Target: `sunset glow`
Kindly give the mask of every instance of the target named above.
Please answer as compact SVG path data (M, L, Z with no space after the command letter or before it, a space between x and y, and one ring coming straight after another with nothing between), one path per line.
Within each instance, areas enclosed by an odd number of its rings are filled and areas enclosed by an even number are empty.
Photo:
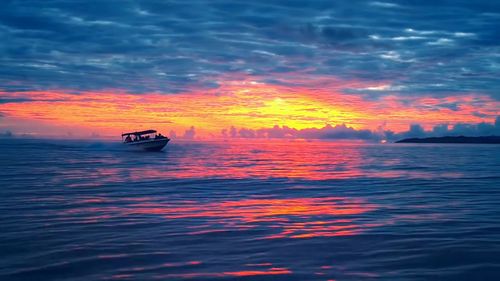
M500 1L370 0L339 1L320 0L3 0L0 15L0 215L2 230L0 242L0 280L76 280L261 281L436 280L497 280L500 275L500 189Z
M68 134L82 136L93 134L101 136L112 136L128 130L136 130L150 128L158 128L167 132L171 130L180 135L194 125L198 138L221 137L221 131L231 127L257 130L263 128L270 128L276 125L297 129L320 128L328 124L335 126L344 124L355 129L363 129L376 130L380 128L397 132L405 131L410 124L418 123L427 128L440 124L495 122L491 117L477 117L480 116L496 116L500 107L498 102L484 95L471 94L458 96L439 97L419 97L403 98L393 95L385 96L374 100L360 96L346 94L341 91L350 88L377 87L363 82L346 82L331 78L323 78L308 85L294 86L283 86L257 82L250 79L244 80L219 81L221 86L215 89L194 89L190 92L173 94L148 93L140 94L132 94L117 90L75 93L64 91L0 92L0 96L7 101L0 104L0 111L4 114L1 126L5 129L14 127L16 132L42 136ZM441 106L445 104L460 104L460 111Z
M16 1L6 4L7 14L0 21L0 33L10 40L0 52L0 136L23 136L49 138L115 139L123 132L148 129L155 129L174 139L204 140L254 138L268 139L278 138L337 140L346 139L385 143L408 137L462 135L475 136L500 134L500 102L498 91L497 15L488 13L495 6L488 2L475 5L464 3L457 4L457 10L441 16L449 21L430 15L430 21L421 19L418 15L428 14L427 5L371 1L343 4L315 1L293 5L287 1L276 3L220 0L215 3L183 1L168 3L131 1L122 5L89 3L80 8L59 2L43 5L44 1L34 1L32 5ZM110 12L96 13L100 9Z

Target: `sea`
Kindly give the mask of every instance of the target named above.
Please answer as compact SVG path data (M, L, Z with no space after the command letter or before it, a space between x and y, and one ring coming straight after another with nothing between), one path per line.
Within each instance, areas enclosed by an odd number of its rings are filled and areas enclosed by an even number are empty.
M338 280L500 280L500 146L469 144L371 144L367 143L289 140L201 141L173 141L161 152L128 151L122 144L109 141L44 140L11 138L0 140L0 280Z

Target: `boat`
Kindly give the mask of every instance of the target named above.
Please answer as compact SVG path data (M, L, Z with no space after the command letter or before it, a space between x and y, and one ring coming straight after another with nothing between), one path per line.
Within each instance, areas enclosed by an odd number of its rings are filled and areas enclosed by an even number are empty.
M141 131L126 133L122 134L122 142L126 145L132 148L140 150L151 151L159 151L163 149L167 144L170 140L169 138L161 134L157 134L157 130L144 130L146 131Z

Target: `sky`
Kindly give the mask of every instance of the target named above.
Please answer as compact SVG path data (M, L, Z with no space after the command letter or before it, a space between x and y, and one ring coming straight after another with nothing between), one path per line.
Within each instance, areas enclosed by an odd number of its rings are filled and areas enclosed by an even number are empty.
M0 104L0 134L48 137L116 137L122 132L154 128L177 138L254 138L387 139L407 136L474 135L500 134L500 1L468 1L306 1L284 0L248 1L226 0L201 1L125 0L53 0L3 0L0 12Z

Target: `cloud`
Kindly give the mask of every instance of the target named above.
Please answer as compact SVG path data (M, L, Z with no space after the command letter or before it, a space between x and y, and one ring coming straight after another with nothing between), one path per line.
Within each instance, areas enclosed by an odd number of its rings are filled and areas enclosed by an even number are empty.
M242 129L239 130L239 136L243 138L255 138L256 136L256 134L254 130L242 128Z
M477 136L486 135L500 135L500 116L496 118L496 122L492 124L484 122L476 124L469 124L459 123L454 125L446 134L455 135Z
M423 127L419 124L411 124L409 130L405 132L399 133L401 134L391 135L391 136L395 138L414 138L425 137L426 135L426 133ZM440 126L442 125L437 125Z
M105 100L130 110L135 105L148 106L147 114L165 111L162 97L155 97L151 107L144 102L151 95L180 98L170 108L181 104L200 118L219 116L224 119L214 131L233 124L239 128L227 128L224 134L229 136L259 137L264 134L279 137L286 137L301 133L333 138L350 137L371 139L381 136L380 132L366 131L360 132L347 126L300 132L281 127L256 130L270 114L251 109L255 102L265 103L267 95L297 96L305 92L308 99L300 104L314 103L314 108L301 115L287 114L288 121L311 125L308 114L317 110L317 124L346 123L357 128L379 122L371 117L394 119L415 116L408 123L419 123L426 128L435 123L487 120L497 114L495 101L500 101L498 73L500 69L498 13L500 2L487 0L450 2L424 0L420 1L244 1L222 0L212 1L102 0L14 1L6 0L0 11L0 40L7 43L0 45L0 96L0 108L11 116L15 113L12 107L22 109L29 105L34 114L23 116L34 123L54 117L41 113L63 108L67 101L42 103L45 99L35 94L42 91L63 92L82 97L77 115L86 122L105 124L102 113L97 120L87 103ZM231 81L251 81L269 86L250 101L242 93L234 103L250 110L235 117L234 112L219 114L222 105L208 106L200 93L234 95L236 91L251 87L245 84L227 89ZM184 114L156 114L150 120L166 123ZM113 106L106 106L116 123L125 126L124 115L111 114ZM372 115L349 120L348 112L354 115L365 109ZM197 123L190 120L174 127L182 138L184 125ZM89 93L96 93L91 102L83 98ZM275 124L283 116L264 123ZM54 112L58 116L67 118L69 114ZM235 118L249 122L233 122ZM140 98L135 101L128 93ZM427 102L427 96L436 99ZM254 129L241 129L243 125ZM204 135L201 128L197 136Z
M231 134L225 134L225 130L222 131L222 137L241 138L289 138L312 139L355 139L368 140L377 139L378 137L375 133L369 130L357 130L351 127L344 125L339 125L335 126L327 125L324 127L319 129L315 128L296 129L285 126L280 126L276 125L271 128L263 128L255 130L246 128L236 129L235 127L231 127Z
M0 97L0 104L13 103L19 103L32 101L32 99L28 98L12 98Z
M170 130L169 134L169 138L173 139L177 139L178 137L176 131L172 130Z
M271 128L263 128L255 130L244 128L238 129L231 127L232 134L226 134L227 130L222 130L222 136L225 138L229 137L234 138L261 138L280 139L284 138L293 139L308 139L331 140L353 140L376 141L386 140L393 141L405 138L440 137L443 136L483 136L496 135L500 136L500 116L498 116L493 123L482 122L474 124L462 123L458 123L453 126L446 124L439 124L433 127L431 130L427 131L419 124L411 124L408 130L400 133L396 133L380 128L377 130L357 129L344 125L335 125L337 126L326 125L322 128L314 128L296 129L285 126L281 126L276 125Z
M499 39L498 18L490 11L498 11L500 4L496 1L464 1L453 3L429 1L406 1L397 3L381 1L255 1L235 2L231 0L209 1L118 1L114 0L56 1L33 0L29 1L4 1L0 16L0 41L9 43L0 46L0 84L4 91L58 89L88 90L119 89L133 93L156 92L168 94L187 92L194 87L210 89L218 87L217 77L229 73L266 76L269 81L280 81L281 76L292 77L298 74L312 78L326 75L343 79L363 79L369 81L393 80L392 84L402 86L397 95L454 95L466 92L484 93L498 99L498 49Z
M375 2L370 2L370 5L378 7L389 8L393 8L398 7L400 6L394 3L384 2L373 1Z
M500 116L497 116L494 123L481 122L473 124L467 123L458 123L453 125L445 124L440 124L436 125L429 131L424 130L422 126L418 124L412 124L408 131L396 134L389 132L383 132L390 139L394 140L406 138L440 137L445 136L486 136L495 135L500 136Z
M314 138L317 139L361 139L366 140L374 138L374 133L369 130L357 130L351 127L344 125L330 126L332 125L327 125L321 129L303 129L299 131L298 137L308 139Z
M191 126L190 129L186 130L183 135L182 138L184 139L191 140L195 138L196 133L195 131L195 127L193 126Z
M0 138L9 138L14 137L14 135L10 130L6 130L2 133L0 133Z

